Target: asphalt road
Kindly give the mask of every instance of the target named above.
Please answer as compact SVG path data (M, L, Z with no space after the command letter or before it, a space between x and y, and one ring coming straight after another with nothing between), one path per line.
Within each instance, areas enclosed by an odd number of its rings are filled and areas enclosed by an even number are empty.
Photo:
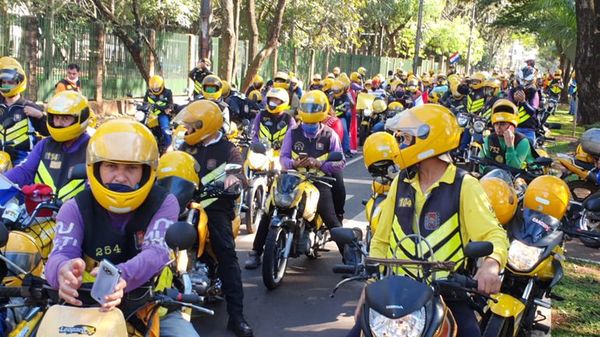
M305 257L291 259L282 285L274 290L267 290L262 281L261 269L251 270L243 270L243 264L251 247L254 236L244 233L244 226L236 241L239 261L242 268L242 278L244 286L244 309L247 320L254 330L255 336L262 337L288 336L293 337L307 336L314 337L344 337L353 324L353 313L363 285L358 283L348 285L340 289L334 298L330 298L331 290L342 278L331 271L333 265L342 261L334 243L328 243L329 252L324 252L318 260L310 260ZM345 172L347 195L345 226L354 227L364 221L364 207L360 201L369 197L370 191L370 180L361 157L357 156L349 160ZM235 336L226 329L227 320L226 305L222 302L212 306L216 312L214 317L195 317L193 322L202 337L224 337Z

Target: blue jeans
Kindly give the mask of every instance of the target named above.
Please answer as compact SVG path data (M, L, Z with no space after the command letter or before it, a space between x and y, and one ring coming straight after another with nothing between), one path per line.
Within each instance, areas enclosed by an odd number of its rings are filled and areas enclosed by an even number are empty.
M164 148L168 147L171 143L172 141L171 136L172 132L170 126L170 122L169 117L166 113L162 113L158 115L158 122L161 129L161 131L163 138L163 144L159 144L159 148Z
M571 98L570 101L569 109L569 113L572 115L575 115L577 110L577 99L573 98Z
M191 337L200 337L194 328L192 323L183 318L181 311L175 311L168 314L160 319L160 337L178 337L182 336Z
M346 118L342 116L338 118L341 120L343 126L344 134L343 132L344 137L341 141L342 143L342 147L344 152L349 152L350 150L349 129L349 124Z
M384 131L385 126L385 122L381 121L373 125L372 132L377 132Z
M532 145L532 147L535 143L536 139L535 133L535 130L531 128L521 128L517 127L516 130L517 132L521 133L526 136Z

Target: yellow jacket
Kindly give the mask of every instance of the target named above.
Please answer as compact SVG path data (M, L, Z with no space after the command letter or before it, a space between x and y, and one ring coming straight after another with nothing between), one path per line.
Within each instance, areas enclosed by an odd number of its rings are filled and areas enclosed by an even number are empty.
M509 243L506 232L497 220L490 203L478 180L468 174L464 178L461 190L459 215L460 219L460 231L463 243L466 244L470 241L490 241L494 246L494 250L490 257L499 262L501 269L506 265ZM381 213L372 221L378 221L377 230L371 242L370 256L374 257L385 258L389 249L392 224L395 214L395 204L398 182L396 176L386 199L380 204ZM406 181L410 183L415 190L415 219L419 217L427 195L442 182L453 184L456 171L456 167L450 164L438 182L431 185L425 194L421 191L418 176ZM415 220L413 228L417 225Z

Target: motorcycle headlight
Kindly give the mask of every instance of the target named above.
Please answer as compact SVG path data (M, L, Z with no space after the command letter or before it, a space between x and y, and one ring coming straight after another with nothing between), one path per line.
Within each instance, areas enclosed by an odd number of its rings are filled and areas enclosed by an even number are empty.
M539 247L529 246L515 239L511 244L509 249L508 260L509 265L518 271L523 271L530 270L539 261L544 249Z
M143 121L145 117L145 113L142 111L136 111L135 116L135 118L138 122L142 122Z
M481 120L474 121L473 128L476 133L481 133L485 130L486 124L485 122Z
M469 119L468 116L462 113L459 113L457 116L457 121L459 126L461 127L465 127L467 124Z
M268 165L268 159L266 155L265 154L257 153L250 151L248 155L248 161L251 169L258 170L260 170L264 168Z
M370 117L372 113L372 110L368 109L364 109L366 110L363 110L363 116L366 117Z
M374 337L416 337L421 336L424 330L426 318L425 311L425 307L421 307L421 308L406 316L395 319L391 319L383 315L372 309L369 309L369 322L371 331Z
M276 206L279 207L285 208L290 207L296 196L296 193L280 193L276 192L274 195L274 201Z

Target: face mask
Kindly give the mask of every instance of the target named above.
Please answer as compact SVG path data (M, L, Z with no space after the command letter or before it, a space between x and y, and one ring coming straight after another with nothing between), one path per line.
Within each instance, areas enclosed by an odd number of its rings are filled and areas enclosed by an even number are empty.
M400 149L403 149L409 147L407 146L411 146L410 145L403 143L401 144L400 145Z
M105 186L110 190L114 192L123 193L133 192L133 191L137 190L138 186L134 187L136 188L129 187L131 186L115 183L110 183Z
M306 136L312 137L316 136L317 133L319 129L319 124L317 123L313 124L309 124L303 123L302 126L303 131L308 135Z

